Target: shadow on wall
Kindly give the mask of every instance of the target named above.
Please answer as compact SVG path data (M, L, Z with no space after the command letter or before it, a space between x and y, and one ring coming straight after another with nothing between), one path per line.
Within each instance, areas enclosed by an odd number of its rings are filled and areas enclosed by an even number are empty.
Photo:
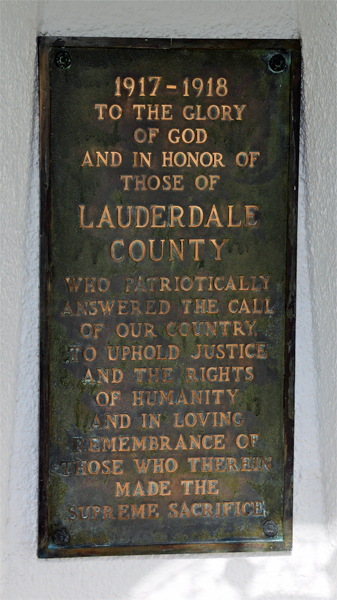
M269 554L260 555L234 555L208 556L207 565L199 556L192 557L186 556L178 561L174 559L167 564L156 565L158 574L144 577L142 583L137 582L137 589L138 597L150 600L156 600L156 594L154 593L153 576L157 582L156 591L162 589L161 600L169 600L176 590L177 582L181 580L183 592L181 596L185 600L194 600L208 598L218 598L220 590L232 600L337 600L337 589L328 573L335 561L336 555L331 556L329 561L322 561L320 575L313 575L314 570L310 566L310 559L303 554L303 566L292 560L292 555L287 553ZM174 570L171 566L174 561Z
M335 560L335 554L314 573L314 569L310 566L310 558L303 554L303 565L290 554L279 553L275 555L208 555L206 562L204 556L154 557L133 557L133 573L132 582L119 581L116 587L116 599L157 600L171 600L173 596L179 600L206 600L206 598L229 598L229 600L337 600L337 589L328 573ZM110 599L111 595L102 595L101 600Z

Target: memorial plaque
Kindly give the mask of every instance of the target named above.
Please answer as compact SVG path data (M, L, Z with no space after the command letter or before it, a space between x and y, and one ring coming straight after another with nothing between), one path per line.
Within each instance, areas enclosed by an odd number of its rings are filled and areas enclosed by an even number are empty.
M289 550L292 542L292 499L295 273L300 73L300 45L298 41L142 40L40 38L41 181L41 369L39 557L59 557L123 554Z

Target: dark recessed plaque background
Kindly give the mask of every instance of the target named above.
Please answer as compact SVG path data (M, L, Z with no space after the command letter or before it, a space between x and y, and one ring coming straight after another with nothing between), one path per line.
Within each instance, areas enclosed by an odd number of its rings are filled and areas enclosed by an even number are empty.
M40 38L41 175L41 392L39 557L115 554L290 550L292 538L292 498L295 259L297 190L300 48L298 41L239 41L66 39Z

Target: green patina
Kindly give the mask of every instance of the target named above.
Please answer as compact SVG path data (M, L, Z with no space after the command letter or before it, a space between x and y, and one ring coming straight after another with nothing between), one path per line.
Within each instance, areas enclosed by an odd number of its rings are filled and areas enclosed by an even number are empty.
M276 521L282 541L284 504L284 423L286 312L290 104L290 52L287 69L276 75L268 69L270 49L199 48L162 50L123 48L71 48L72 68L61 71L52 60L58 49L51 49L51 120L50 391L50 511L52 523L70 530L70 546L80 548L172 544L265 541L262 525L266 518ZM169 518L169 503L197 503L264 502L266 516ZM184 191L135 191L133 179L127 191L120 176L127 175L183 175ZM166 207L175 205L184 209L183 224L170 227L165 211L166 227L134 227L136 206L146 207L150 220L152 206ZM162 152L222 153L224 167L162 167ZM158 73L162 76L160 96L144 96L128 95L114 96L115 77L132 77L136 82ZM181 117L184 106L199 106L201 115L212 105L244 106L241 120L188 120ZM116 482L129 482L132 491L139 480L146 490L147 481L170 481L170 496L144 494L116 496ZM172 104L173 121L137 119L133 104ZM226 77L229 94L197 97L190 81L200 76L204 81ZM131 505L158 503L159 518L117 518L118 504ZM203 144L168 143L168 130L205 128L208 140ZM115 519L69 517L69 507L113 506ZM182 480L217 479L218 494L183 494ZM199 335L171 333L166 329L169 321L176 324L203 321L217 328L214 336L211 328ZM189 457L223 457L225 470L190 470ZM138 358L136 347L161 348L165 354L170 344L178 347L179 358ZM96 166L96 153L119 152L123 158L121 167ZM171 305L167 315L144 313L145 300L165 300ZM234 159L239 152L261 152L254 168L239 168ZM122 119L99 118L96 104L122 106ZM135 142L134 129L160 128L153 144ZM145 450L118 450L119 439L147 438ZM197 176L220 175L213 191L195 188ZM242 411L243 422L214 424L213 413L231 414ZM187 227L190 206L197 206L205 212L203 222L196 227ZM152 153L152 167L132 167L134 152ZM173 368L171 381L149 380L149 369ZM194 312L196 300L217 299L217 312ZM144 260L132 260L127 252L135 239L146 247ZM75 476L75 461L94 464L99 471ZM105 422L106 415L117 418L122 413L130 416L130 424L123 428ZM130 335L131 325L152 324L154 335ZM117 206L123 206L123 224L128 218L127 206L131 206L132 227L117 227ZM245 226L245 205L256 207L257 226ZM157 461L146 473L137 473L133 458ZM234 333L234 324L255 321L252 335ZM169 261L168 248L170 240L184 240L182 261L174 248ZM150 400L158 390L172 391L173 403ZM97 400L99 392L109 393L121 391L114 405ZM189 400L191 390L201 390L203 401L177 401L181 390ZM160 415L160 426L144 427L143 414ZM80 334L82 324L92 328L98 323L104 325L97 336ZM106 471L112 460L123 460L123 472L117 475ZM151 392L141 405L133 405L133 391ZM272 458L271 466L253 469L255 457ZM259 358L248 355L259 344L265 345L267 356ZM197 415L179 427L174 426L177 411L181 420L188 412ZM101 438L116 439L116 448L103 451ZM163 260L149 259L149 240L154 240L154 258L159 256L164 243ZM226 239L220 260L215 260L215 249L210 240L220 244ZM187 238L203 240L197 258ZM193 288L174 290L183 277L191 279ZM221 228L214 218L209 227L203 226L215 205ZM123 240L117 251L122 259L112 260L111 243ZM213 288L217 277L226 285L231 276L234 283L223 290ZM182 81L189 75L190 96L182 96ZM79 281L78 292L68 290L66 277ZM162 466L169 456L178 462L173 472ZM206 393L221 389L223 394L218 404ZM85 347L93 347L97 358L82 358ZM98 290L99 278L110 281L109 290ZM251 459L252 470L241 470L242 458ZM160 438L169 439L170 450L160 450ZM89 439L98 438L98 450L89 451ZM172 94L165 87L177 81L181 88ZM116 302L105 315L99 303ZM125 336L115 328L124 322L130 330ZM146 369L143 381L136 380L135 369ZM142 311L131 313L131 301L138 301ZM115 368L124 374L119 383L113 383ZM154 291L149 290L148 277L158 278ZM221 333L219 322L230 322L227 334ZM84 450L75 447L73 438L82 438ZM184 312L181 300L190 300L190 312ZM231 404L227 389L239 390ZM259 436L256 445L249 446L250 434ZM70 475L64 473L63 461L70 461ZM160 292L159 288L164 277L170 288ZM236 344L235 359L225 345ZM205 277L202 290L195 282L196 277ZM248 440L245 448L236 442L238 436ZM215 435L220 435L224 446L215 446ZM265 290L259 277L271 278ZM88 151L94 166L83 163ZM239 276L250 287L240 290ZM128 310L119 308L118 301L128 302ZM126 292L126 277L135 281ZM113 226L103 212L107 205ZM185 441L175 450L180 434ZM92 425L96 414L102 426ZM107 346L114 347L109 361ZM234 222L229 227L230 206ZM252 289L252 277L260 288ZM201 358L193 359L199 347ZM80 223L80 206L85 207ZM228 368L227 376L218 375Z

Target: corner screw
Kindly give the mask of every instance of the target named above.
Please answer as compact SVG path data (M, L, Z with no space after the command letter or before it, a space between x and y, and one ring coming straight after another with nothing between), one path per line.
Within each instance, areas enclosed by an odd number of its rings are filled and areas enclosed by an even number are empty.
M283 55L281 54L276 54L270 58L269 63L269 67L272 72L277 73L281 72L285 69L286 65L286 61Z
M276 536L278 532L278 526L275 521L271 520L270 521L266 521L262 526L263 531L266 536L271 538Z
M70 536L68 532L65 528L61 528L63 529L59 529L54 532L52 538L54 543L59 546L65 546L69 542Z
M58 52L55 57L55 63L57 67L64 70L70 68L72 60L70 55L67 51L63 50L59 52Z

